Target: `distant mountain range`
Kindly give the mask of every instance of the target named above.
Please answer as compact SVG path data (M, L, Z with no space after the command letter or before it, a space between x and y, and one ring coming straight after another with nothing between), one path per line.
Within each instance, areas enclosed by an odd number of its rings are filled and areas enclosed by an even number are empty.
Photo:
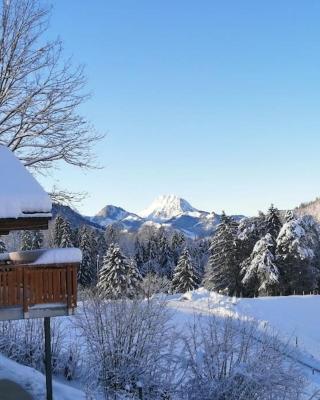
M195 208L187 201L175 195L163 195L153 201L151 205L137 214L127 211L120 207L112 205L107 205L95 215L91 217L84 216L67 206L55 204L53 208L53 216L60 214L69 220L73 227L78 227L82 225L88 225L96 229L105 229L108 225L116 224L119 228L129 232L135 232L144 226L164 227L168 229L181 231L189 237L193 238L210 236L215 230L221 219L221 215L214 212L201 211ZM311 215L320 223L320 198L315 199L317 200L302 204L293 211L300 215ZM234 219L239 220L245 217L241 215L233 215Z
M99 213L92 217L86 217L93 223L105 227L111 224L116 224L122 229L131 232L137 231L145 225L152 225L158 227L162 226L168 229L178 230L190 237L204 237L212 234L220 222L221 216L213 212L202 211L195 208L189 204L186 200L174 195L162 195L153 201L150 206L137 214L127 211L120 207L109 205L105 206ZM244 217L240 215L235 215L234 218L238 220Z

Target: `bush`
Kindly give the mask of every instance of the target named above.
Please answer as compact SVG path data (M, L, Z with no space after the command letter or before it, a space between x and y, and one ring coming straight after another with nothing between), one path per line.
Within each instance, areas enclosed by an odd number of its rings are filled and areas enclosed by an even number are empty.
M43 319L28 319L17 321L4 321L0 323L0 352L11 359L21 364L29 366L38 370L43 373L45 368ZM53 374L64 374L69 381L75 377L79 362L79 351L77 343L64 344L64 340L66 333L62 326L61 320L57 319L51 319L51 345Z
M177 343L169 323L170 317L167 307L164 303L153 301L131 300L107 301L95 296L83 304L83 311L78 317L78 326L82 335L85 339L87 351L88 369L88 379L94 385L98 383L106 395L122 392L134 394L138 393L138 387L143 386L144 399L160 399L164 392L173 391L172 383L178 361L174 350Z
M288 357L288 348L271 332L267 328L259 329L256 323L228 317L224 319L211 316L206 319L200 318L191 329L191 334L185 338L186 353L188 358L188 369L187 378L183 390L184 394L183 398L190 400L276 400L297 400L301 398L304 385L304 381L292 357Z

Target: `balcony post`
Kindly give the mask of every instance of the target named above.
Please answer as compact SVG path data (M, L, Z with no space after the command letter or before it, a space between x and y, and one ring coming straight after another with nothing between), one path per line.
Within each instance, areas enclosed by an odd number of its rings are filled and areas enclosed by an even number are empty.
M52 390L52 370L51 349L51 340L50 321L50 317L45 317L44 320L45 343L45 359L46 381L46 391L47 395L46 399L48 400L52 400L53 399Z

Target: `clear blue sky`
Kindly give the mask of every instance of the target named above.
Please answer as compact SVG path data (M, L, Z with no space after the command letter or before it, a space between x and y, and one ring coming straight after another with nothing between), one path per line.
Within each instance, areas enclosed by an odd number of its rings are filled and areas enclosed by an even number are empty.
M87 190L90 195L79 208L84 214L94 214L106 204L120 205L132 211L138 211L147 205L159 194L174 193L185 198L195 207L219 212L223 209L230 213L255 214L258 209L266 209L272 201L280 208L288 208L320 195L319 169L320 159L320 1L271 0L267 1L163 0L159 1L55 0L50 30L50 36L60 35L64 42L66 55L72 54L76 62L85 63L89 88L94 94L81 111L94 123L98 130L108 132L107 139L97 147L98 159L105 169L84 173L77 169L67 168L54 172L54 178L46 180L47 187L54 181L74 191Z

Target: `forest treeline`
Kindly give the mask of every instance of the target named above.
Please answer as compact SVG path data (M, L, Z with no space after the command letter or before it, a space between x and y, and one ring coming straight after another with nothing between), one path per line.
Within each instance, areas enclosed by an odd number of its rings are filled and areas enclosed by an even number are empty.
M223 213L220 223L211 238L201 239L191 239L178 232L152 226L146 226L137 233L122 232L116 225L109 225L105 231L94 229L86 225L73 229L68 220L58 215L45 238L41 231L26 231L21 234L20 243L21 250L33 250L44 246L55 247L80 247L84 256L78 272L78 283L84 287L95 287L108 298L133 297L142 294L149 297L158 291L168 293L185 292L202 286L229 295L251 297L256 296L302 294L318 291L320 283L320 231L318 223L310 216L297 216L291 211L280 213L278 209L271 205L267 213L260 212L258 216L237 221ZM0 241L0 251L5 251L5 244Z

